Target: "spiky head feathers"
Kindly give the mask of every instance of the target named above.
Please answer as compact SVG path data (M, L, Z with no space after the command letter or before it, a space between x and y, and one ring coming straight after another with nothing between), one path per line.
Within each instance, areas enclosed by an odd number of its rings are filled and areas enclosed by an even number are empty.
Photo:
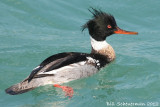
M88 28L89 32L90 35L95 39L99 41L102 41L106 39L106 37L114 33L114 29L115 30L117 25L115 20L113 16L112 15L101 11L102 10L97 10L93 8L91 9L93 10L88 10L93 14L93 18L86 23L86 24L82 26L82 31L86 28Z

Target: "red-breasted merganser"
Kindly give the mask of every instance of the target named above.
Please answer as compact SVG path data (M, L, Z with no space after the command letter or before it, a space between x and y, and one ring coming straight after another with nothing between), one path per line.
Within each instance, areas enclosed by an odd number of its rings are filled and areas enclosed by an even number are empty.
M39 66L35 68L27 78L21 82L12 86L5 90L8 94L14 95L23 93L33 89L37 87L49 84L53 84L55 88L56 87L61 88L66 94L66 96L72 97L73 93L73 89L71 87L65 86L61 86L60 84L66 83L75 80L90 76L98 72L101 68L105 66L111 62L115 59L115 53L112 47L106 41L106 37L116 33L117 34L139 34L136 32L126 31L121 29L118 27L114 18L111 14L108 14L99 10L92 8L92 10L88 10L93 14L93 18L86 23L83 27L82 32L87 27L90 35L92 50L90 54L86 53L70 52L56 54L49 57L42 62Z

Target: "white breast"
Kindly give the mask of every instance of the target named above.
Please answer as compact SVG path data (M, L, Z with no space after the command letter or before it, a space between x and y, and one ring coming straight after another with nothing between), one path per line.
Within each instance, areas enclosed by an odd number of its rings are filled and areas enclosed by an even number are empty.
M91 37L90 36L91 40L91 44L93 49L97 51L101 50L102 49L106 48L110 45L104 40L105 41L97 41Z

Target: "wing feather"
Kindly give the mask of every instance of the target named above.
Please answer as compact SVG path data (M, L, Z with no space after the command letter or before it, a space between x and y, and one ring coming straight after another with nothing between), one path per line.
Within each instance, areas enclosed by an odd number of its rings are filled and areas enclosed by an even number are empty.
M27 79L29 83L32 79L37 77L38 74L38 73L43 72L48 72L52 70L57 69L61 67L69 65L75 63L86 60L87 54L74 52L69 52L71 53L61 53L51 56L46 59L37 67L32 71L28 78ZM44 75L42 76L43 78L44 76ZM38 77L42 77L40 76L38 76Z

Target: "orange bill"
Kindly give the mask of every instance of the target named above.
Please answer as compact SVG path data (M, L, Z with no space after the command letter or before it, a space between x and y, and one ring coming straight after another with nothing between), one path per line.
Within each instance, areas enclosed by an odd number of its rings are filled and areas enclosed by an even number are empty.
M135 35L139 33L137 32L127 31L123 30L118 27L117 26L117 30L113 32L116 34L130 34Z

